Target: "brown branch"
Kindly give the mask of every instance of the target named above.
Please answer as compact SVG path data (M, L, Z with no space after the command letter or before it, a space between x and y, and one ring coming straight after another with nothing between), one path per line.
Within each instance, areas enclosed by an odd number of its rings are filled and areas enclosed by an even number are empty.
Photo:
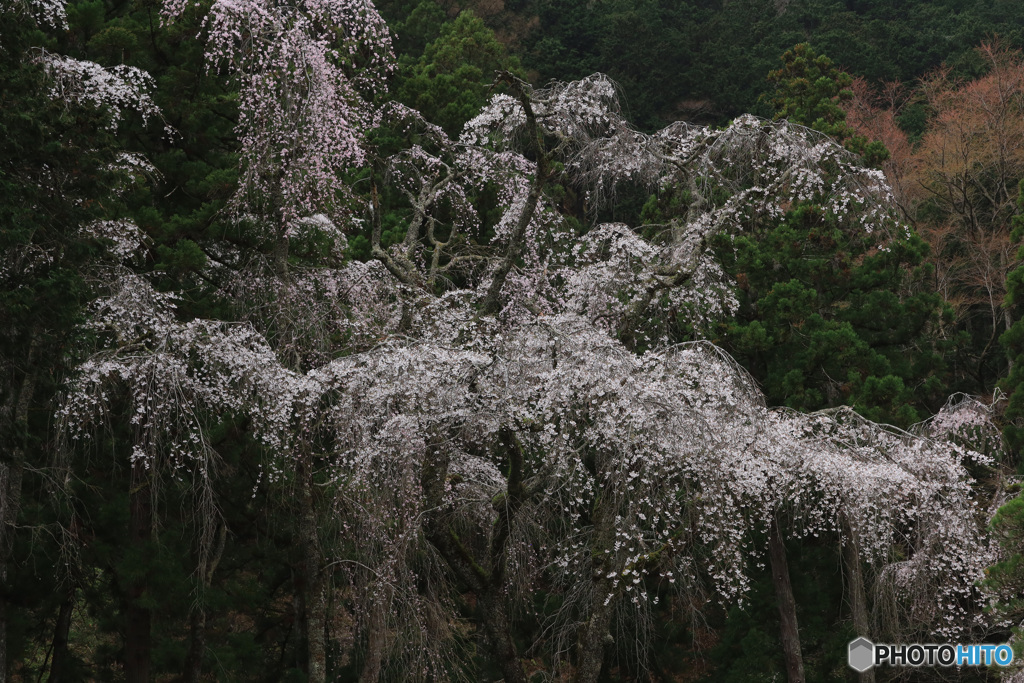
M527 133L528 149L536 156L536 172L525 204L510 238L505 255L499 264L484 299L482 310L484 315L493 315L500 311L500 293L511 270L524 249L526 231L535 213L544 185L550 174L550 161L544 145L542 133L537 123L530 96L530 86L507 71L500 71L496 81L507 83L523 107L527 122Z

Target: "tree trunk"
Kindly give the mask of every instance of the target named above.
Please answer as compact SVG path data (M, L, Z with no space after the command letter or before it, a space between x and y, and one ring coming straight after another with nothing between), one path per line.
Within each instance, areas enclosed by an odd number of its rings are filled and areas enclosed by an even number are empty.
M359 683L377 683L383 665L384 655L388 639L386 635L388 602L384 595L374 600L371 608L368 629L367 656L360 674ZM386 593L390 589L384 588Z
M497 498L494 505L498 512L491 544L484 563L479 562L444 523L438 520L436 512L442 509L445 484L449 465L449 454L442 449L432 449L424 462L421 479L426 509L434 511L425 520L426 535L455 574L476 594L481 611L482 630L492 649L491 656L502 672L505 683L528 683L512 634L512 625L506 601L505 568L507 564L507 543L514 518L524 500L522 460L522 451L514 432L504 431L502 440L510 444L508 454L510 459L509 484L504 495Z
M0 436L0 683L6 683L9 665L7 654L8 613L10 606L6 596L11 588L9 584L8 569L14 547L14 541L21 505L22 484L28 440L28 413L33 400L38 378L32 369L39 343L39 335L33 330L25 363L31 370L23 377L19 392L10 394L11 402L6 407L12 419L7 421ZM9 454L4 454L3 443L12 444Z
M544 146L543 134L537 124L530 97L527 93L527 85L509 72L499 72L498 79L508 84L519 100L526 118L527 138L528 147L536 156L535 174L526 200L507 244L504 256L499 262L484 298L481 309L484 314L496 315L501 309L500 295L509 273L526 246L526 231L535 214L542 193L550 172L550 164L547 151Z
M527 678L512 635L511 621L508 613L503 586L490 586L478 596L481 609L485 635L490 642L493 649L493 657L497 662L504 678L504 683L527 683Z
M206 613L204 607L198 605L190 615L190 626L189 649L184 668L182 679L188 683L199 683L202 672L202 661L206 645Z
M75 591L73 586L68 592L60 607L54 631L52 646L52 659L49 679L49 683L63 683L70 680L69 662L69 635L74 605Z
M226 541L227 531L227 524L221 524L217 536L216 547L212 549L212 555L205 565L201 562L201 571L198 600L190 616L190 638L189 649L182 678L189 683L199 683L202 673L202 666L206 645L206 631L207 615L205 601L207 591L212 582L212 578L222 556Z
M601 674L608 648L614 642L610 631L612 614L617 595L613 595L614 589L608 575L614 553L607 552L615 547L614 504L607 498L599 498L595 503L593 515L594 538L591 550L592 568L591 605L587 619L579 635L577 645L576 670L573 683L595 683ZM606 496L615 495L606 491Z
M793 595L784 543L780 531L777 516L769 524L769 550L772 578L780 616L780 633L787 673L788 683L804 683L805 678L801 652L795 600Z
M857 636L872 639L866 593L864 586L864 579L859 550L859 544L850 526L846 523L845 528L847 539L843 549L850 591L850 600L853 622ZM874 668L868 670L859 674L859 682L864 683L875 683Z
M148 580L144 571L141 577L130 581L127 587L126 603L125 670L127 683L148 683L150 679L151 649L151 611L141 603L148 589ZM143 460L132 463L129 498L130 517L129 524L129 543L134 546L136 558L146 558L152 538L152 490L148 471Z
M573 679L574 683L596 683L601 675L609 647L614 641L610 631L613 602L606 602L611 589L610 581L599 579L594 582L594 593L590 613L579 637L578 645L577 668Z
M302 601L303 611L302 617L307 653L307 673L309 683L326 683L326 599L323 576L321 551L318 537L313 496L313 478L311 457L304 457L300 460L297 473L300 487L299 503L300 501L298 539L302 580L299 588L304 593Z
M0 462L0 530L0 683L4 683L7 679L8 664L7 659L7 632L9 603L6 596L11 588L8 583L8 564L12 553L15 531L20 509L21 487L24 464L24 453L22 449L14 449L9 460Z

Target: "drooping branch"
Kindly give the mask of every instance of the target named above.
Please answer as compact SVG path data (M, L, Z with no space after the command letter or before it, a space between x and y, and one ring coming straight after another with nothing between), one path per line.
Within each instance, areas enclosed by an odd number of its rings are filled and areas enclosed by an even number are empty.
M511 88L523 109L526 119L527 148L535 156L535 170L528 194L506 246L505 251L494 272L493 278L487 290L482 303L481 309L484 314L493 315L501 310L500 295L508 276L524 249L527 229L533 219L542 193L550 172L550 161L546 150L542 132L537 123L530 96L530 86L508 72L501 72L498 77L499 82L504 82Z

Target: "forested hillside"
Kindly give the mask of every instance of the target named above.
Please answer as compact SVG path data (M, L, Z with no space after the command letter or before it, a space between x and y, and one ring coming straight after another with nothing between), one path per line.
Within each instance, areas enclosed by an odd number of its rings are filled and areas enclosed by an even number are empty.
M5 0L0 7L0 681L573 681L1020 681L1024 675L1024 498L1019 497L1024 439L1024 55L1024 5L1007 1L754 2L540 1L200 0ZM1017 655L1012 666L878 667L858 674L847 665L847 643L861 635L876 643L1010 643Z
M745 112L768 116L773 112L760 98L766 91L764 75L777 68L780 54L804 41L826 51L846 71L874 82L887 81L909 83L946 63L964 78L979 76L985 68L973 51L982 41L997 36L1008 46L1024 45L1024 10L1018 2L994 0L944 0L933 2L898 0L742 0L695 2L691 1L541 0L536 2L477 0L445 3L388 1L380 3L381 11L398 32L397 50L416 52L423 38L416 35L424 24L417 23L407 38L403 32L405 19L418 11L421 16L452 17L465 8L474 11L521 60L535 82L581 78L597 70L609 74L623 89L630 117L640 128L653 129L679 119L721 123ZM909 126L921 126L925 110L907 112Z

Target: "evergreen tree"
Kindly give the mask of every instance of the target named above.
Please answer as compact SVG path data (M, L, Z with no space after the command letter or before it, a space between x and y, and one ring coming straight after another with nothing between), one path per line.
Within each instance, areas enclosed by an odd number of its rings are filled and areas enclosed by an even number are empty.
M735 280L739 306L736 315L718 326L719 340L761 384L770 403L808 411L847 405L877 420L908 427L935 409L945 393L942 359L932 335L941 313L939 296L927 291L926 245L907 228L892 221L884 231L865 231L860 224L839 219L825 209L834 198L818 194L796 198L782 215L753 223L741 234L723 235L713 244L727 274ZM842 606L841 580L832 574L838 559L813 541L778 543L778 563L773 561L769 573L758 574L755 594L769 595L768 580L773 580L775 600L755 600L746 611L733 610L723 627L725 638L714 655L747 651L750 656L766 658L792 682L825 678L835 665L836 627L844 636L852 633ZM836 140L862 159L876 164L887 155L879 143L869 144L848 126L839 103L849 96L850 77L804 43L783 54L783 67L768 76L775 85L775 117L812 128ZM716 675L732 680L759 680L725 656ZM861 559L855 552L847 561L849 589L865 589L852 570L860 570ZM844 544L831 534L824 545L831 549ZM783 529L789 522L789 510L777 512Z
M1024 497L1021 497L1018 484L1017 496L999 508L990 523L990 529L1001 548L1001 559L989 568L986 573L985 586L994 592L997 598L992 611L999 617L1012 623L1012 635L1015 661L1024 655L1024 627L1021 622L1024 617Z
M926 245L906 227L891 224L887 233L864 231L859 225L838 223L822 210L823 197L798 198L780 220L761 221L742 236L723 238L718 245L720 257L738 285L740 313L721 327L722 342L763 384L769 401L806 411L847 404L876 419L907 426L936 410L944 399L943 364L932 334L941 313L939 297L927 291ZM802 43L783 55L784 67L769 76L777 85L775 98L776 116L821 131L852 149L869 151L865 161L885 158L873 152L881 143L868 143L851 130L838 103L848 95L849 76L835 68L828 58Z
M817 53L809 43L801 43L784 53L782 59L784 67L768 74L768 81L776 87L771 101L777 119L784 118L822 132L861 156L866 164L877 167L888 158L889 153L881 142L867 140L855 132L846 122L846 115L841 105L852 100L852 76L836 67L826 55Z
M66 464L54 455L61 436L54 426L55 401L74 363L86 306L97 294L96 285L120 259L137 257L141 246L139 229L130 221L126 200L149 165L125 152L114 133L118 121L128 117L133 100L146 113L154 113L147 93L137 87L146 80L138 71L104 71L99 65L57 55L43 30L48 22L63 23L62 5L42 4L5 6L0 12L0 238L0 428L0 656L0 679L12 672L27 676L71 677L77 667L67 643L84 569L78 562L83 518L65 495L59 482L67 480Z
M486 102L497 72L510 71L523 76L517 59L508 55L505 48L483 22L467 9L452 21L441 26L439 36L427 45L423 53L415 63L409 65L397 89L397 98L420 111L426 119L440 126L452 137L458 137L464 123L476 115Z

